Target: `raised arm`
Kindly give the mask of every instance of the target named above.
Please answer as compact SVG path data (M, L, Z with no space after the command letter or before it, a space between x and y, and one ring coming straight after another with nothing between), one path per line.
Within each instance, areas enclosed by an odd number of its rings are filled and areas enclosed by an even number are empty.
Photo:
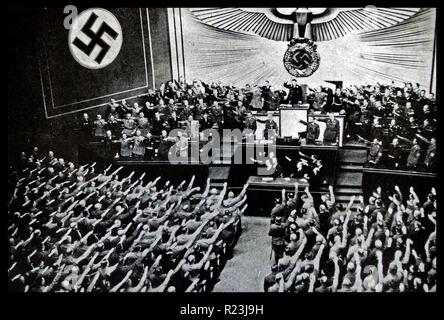
M235 198L224 200L223 204L226 206L237 202L241 200L244 196L246 192L249 185L246 183L240 193Z
M315 279L316 281L317 275L319 272L320 262L323 251L325 247L325 244L322 244L319 248L315 258L313 261L314 267L314 271Z
M208 178L206 182L206 187L203 194L202 193L202 198L204 198L204 199L208 196L210 189L210 178Z
M90 260L86 267L85 267L83 272L76 282L73 287L76 292L80 287L84 279L88 273L91 269L95 259L96 259L99 254L97 251L95 254Z
M148 266L145 266L143 275L142 276L138 284L134 287L129 289L129 292L139 292L141 290L145 283L147 278L148 272Z
M383 258L382 251L378 250L377 252L376 250L377 263L378 281L378 285L382 287L383 283L384 276L383 271Z
M369 248L371 244L375 230L374 228L371 228L369 232L366 240L366 244L367 248Z
M200 261L196 264L195 263L195 268L198 269L202 268L203 266L207 261L211 253L212 253L213 245L210 245L210 246L205 254Z
M331 202L335 203L336 201L335 195L334 193L333 186L331 185L329 185L329 189L330 197Z
M122 280L122 281L117 284L117 285L112 288L111 288L110 292L117 292L123 284L125 284L128 280L133 272L133 270L129 270L128 272Z
M336 292L338 287L339 281L340 270L338 262L338 258L336 255L332 258L333 260L335 269L334 270L333 281L332 286L331 288L332 292Z
M346 216L346 217L343 224L343 229L341 243L341 248L345 248L347 244L348 234L348 224L350 219L351 213L350 209L349 211L348 209ZM353 198L353 196L351 200L352 202Z
M402 264L407 264L409 262L410 258L411 250L411 246L413 243L413 241L409 238L407 238L406 243L406 248L403 259L402 260Z
M436 236L436 230L429 235L429 236L424 246L425 254L426 254L426 258L428 262L431 261L430 247L430 243L434 236L435 238ZM407 248L410 249L410 242L408 242L409 247ZM412 241L409 239L408 239L408 240ZM436 229L436 226L435 227Z
M294 264L295 263L297 262L304 249L307 242L307 239L304 232L300 229L300 236L303 237L302 240L301 244L298 249L292 257L291 256L290 262Z
M225 196L227 189L227 182L225 182L223 186L223 188L218 197L218 198L217 202L213 205L211 209L214 210L220 208L220 207L223 203L223 200Z
M413 187L410 187L409 191L412 196L413 196L416 203L420 203L420 201Z
M47 287L43 288L42 292L48 292L53 290L53 289L58 283L61 277L65 267L65 264L64 264L60 266L58 271L53 280Z
M423 136L419 134L416 134L417 139L418 138L424 142L428 144L432 144L430 143L432 142Z
M313 201L313 197L310 192L309 189L309 187L306 187L304 190L306 194L311 201Z
M406 138L399 135L395 136L399 139L404 141L410 144L414 144L412 143L414 142Z
M96 245L95 243L88 247L88 248L79 258L75 259L75 263L78 265L80 262L88 257L96 247Z
M148 291L151 292L164 292L167 286L170 281L171 277L174 275L174 271L172 270L170 270L167 275L163 282L157 287L156 288L152 288Z

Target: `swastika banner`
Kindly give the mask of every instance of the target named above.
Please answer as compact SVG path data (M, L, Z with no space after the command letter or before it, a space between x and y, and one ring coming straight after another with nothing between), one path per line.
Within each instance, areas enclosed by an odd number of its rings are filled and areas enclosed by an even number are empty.
M147 92L153 85L153 64L151 48L151 39L148 10L144 8L79 8L77 14L67 27L66 20L67 14L63 12L63 8L53 8L46 10L41 22L41 36L39 58L39 66L42 91L42 101L48 118L95 108L108 102L111 98L120 99L133 97Z

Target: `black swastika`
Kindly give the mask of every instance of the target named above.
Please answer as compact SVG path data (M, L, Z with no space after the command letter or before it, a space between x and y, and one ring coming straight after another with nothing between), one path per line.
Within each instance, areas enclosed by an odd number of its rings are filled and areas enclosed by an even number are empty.
M298 69L303 70L307 68L312 62L312 60L310 56L306 51L302 50L299 50L295 52L293 56L293 60L295 65Z
M111 46L105 42L102 38L102 34L106 33L116 40L118 33L105 22L102 23L96 33L92 29L93 24L94 24L98 17L93 11L85 24L82 28L81 31L85 34L91 39L88 45L81 40L77 37L73 40L72 44L79 48L82 51L89 56L92 52L96 45L102 48L94 60L100 64L105 56L108 52Z

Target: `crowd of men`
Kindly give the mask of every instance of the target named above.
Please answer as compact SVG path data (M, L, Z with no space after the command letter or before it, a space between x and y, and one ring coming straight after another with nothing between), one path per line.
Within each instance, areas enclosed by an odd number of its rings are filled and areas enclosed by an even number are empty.
M353 209L355 197L351 198L350 202L346 208L336 202L333 188L329 187L329 192L321 195L320 200L315 200L307 187L299 198L297 183L294 197L287 199L285 190L282 190L282 201L274 207L271 213L271 224L269 234L272 240L273 260L271 271L264 279L264 291L270 292L436 292L436 224L437 198L436 191L433 187L425 199L420 199L412 186L407 192L402 192L398 186L384 194L379 186L366 200L359 195L359 205Z
M195 79L191 84L182 79L168 82L156 90L149 90L148 94L139 97L133 105L129 105L125 99L119 102L112 99L105 114L97 114L96 119L90 119L88 113L84 113L79 122L82 138L87 141L94 140L103 141L110 155L125 158L152 159L167 160L170 147L176 144L178 150L185 150L193 134L209 129L221 130L225 128L246 130L246 137L255 135L257 128L257 122L265 122L265 128L262 136L268 139L274 139L279 133L279 127L271 115L265 120L257 119L251 111L273 111L278 109L281 104L293 105L308 104L310 114L331 114L327 120L310 116L308 122L302 121L307 127L304 135L308 144L314 144L319 136L319 121L325 121L324 144L337 144L339 137L339 124L333 113L345 115L345 137L349 140L365 142L369 147L368 165L383 166L388 168L431 171L436 171L436 101L433 93L427 94L418 84L406 83L401 87L381 84L344 87L333 90L325 87L307 88L305 94L296 79L276 88L266 81L263 86L246 86L241 88L214 82L210 84ZM169 136L169 131L181 128L184 132L174 137ZM209 138L200 134L200 140L204 141Z
M420 84L405 83L401 88L395 85L383 85L379 83L375 85L357 86L337 90L333 96L332 105L336 110L342 110L346 117L346 127L347 137L351 140L365 142L369 147L368 164L372 166L408 170L436 171L436 139L437 117L437 104L433 93L426 95L426 91L420 88Z
M149 90L148 94L140 96L131 106L125 100L117 101L112 98L105 113L97 115L95 119L91 119L88 113L83 114L78 124L81 134L81 141L104 141L110 154L125 158L154 159L166 160L171 146L177 143L179 149L184 149L194 132L201 132L207 129L215 129L221 133L222 128L238 129L247 132L245 138L254 138L257 128L257 122L264 122L265 130L260 134L267 139L275 139L279 132L278 124L272 119L271 113L266 120L257 119L250 111L276 111L281 103L296 105L302 103L303 99L302 87L297 84L296 79L275 89L267 80L263 86L251 86L247 84L244 88L237 88L231 85L223 85L219 82L208 84L195 79L191 85L182 79L179 81L170 81L156 90ZM185 131L176 137L169 137L169 131L179 128ZM200 135L200 139L205 141L209 137ZM121 145L116 149L115 144Z
M236 196L224 186L222 190L210 189L209 179L204 189L194 186L194 175L188 184L185 180L175 187L168 181L159 186L160 177L147 182L143 175L134 178L134 171L124 178L119 176L122 166L113 171L110 166L99 172L95 163L75 167L73 163L57 157L51 151L44 157L37 147L29 154L22 153L18 165L10 168L8 183L9 198L8 205L8 287L10 291L31 292L93 292L97 291L120 292L207 291L214 284L241 231L241 216L247 207L245 194L247 186Z

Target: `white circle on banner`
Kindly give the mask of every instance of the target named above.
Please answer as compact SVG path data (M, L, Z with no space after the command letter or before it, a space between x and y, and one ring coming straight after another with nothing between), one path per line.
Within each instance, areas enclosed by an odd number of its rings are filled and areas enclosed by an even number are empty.
M68 36L68 42L70 51L75 60L81 65L90 69L100 69L105 67L112 63L119 54L122 44L123 38L121 26L116 17L110 11L100 8L92 8L83 11L74 19Z

